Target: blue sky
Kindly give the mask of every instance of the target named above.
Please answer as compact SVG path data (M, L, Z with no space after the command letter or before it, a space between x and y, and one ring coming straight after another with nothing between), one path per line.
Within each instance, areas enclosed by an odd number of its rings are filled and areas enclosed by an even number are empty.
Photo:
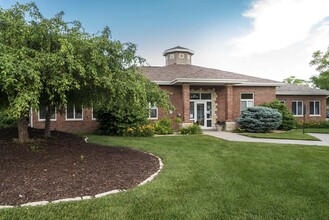
M163 66L165 61L161 54L164 50L178 45L190 48L196 52L193 58L193 64L272 79L281 80L292 75L301 78L307 79L316 72L308 64L311 59L312 52L316 50L325 50L329 45L329 0L323 0L176 0L112 0L104 1L96 0L92 1L82 0L36 0L38 7L46 17L51 17L60 11L65 11L65 20L80 20L88 32L95 33L106 26L110 27L114 39L124 42L132 42L138 45L138 53L146 59L150 65ZM16 2L11 0L0 0L1 7L8 8ZM26 3L30 1L21 0L20 3Z

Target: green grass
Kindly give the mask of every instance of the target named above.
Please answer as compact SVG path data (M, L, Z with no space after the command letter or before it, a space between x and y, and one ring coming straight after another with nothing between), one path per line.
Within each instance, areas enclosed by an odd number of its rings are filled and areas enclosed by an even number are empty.
M302 129L296 129L288 131L281 133L248 133L242 134L242 135L254 138L261 138L278 139L282 139L301 140L305 140L318 141L319 139L308 134L303 134L303 133ZM307 131L308 133L308 130L305 130L305 132Z
M310 133L316 133L329 134L329 128L305 128L305 132ZM302 129L298 129L301 130L302 132Z
M230 142L203 135L191 136L142 138L90 136L89 141L96 143L115 146L127 146L144 151L151 152L162 158L165 167L153 182L134 188L125 192L87 201L47 205L42 207L19 208L0 210L0 219L327 219L329 215L329 148L325 147Z

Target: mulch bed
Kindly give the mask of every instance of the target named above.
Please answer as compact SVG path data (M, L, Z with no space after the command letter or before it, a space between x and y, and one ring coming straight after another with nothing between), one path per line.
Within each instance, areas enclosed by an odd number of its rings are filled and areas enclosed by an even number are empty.
M30 136L36 140L35 142L26 144L13 143L13 138L17 138L17 129L0 129L0 205L16 205L38 201L51 201L59 199L70 198L81 196L93 196L99 193L110 191L114 189L127 189L137 185L154 173L158 170L159 164L157 158L153 156L139 151L124 147L108 147L92 144L87 144L81 137L71 134L55 131L52 132L52 138L46 140L42 140L43 134L43 130L31 129L29 131Z

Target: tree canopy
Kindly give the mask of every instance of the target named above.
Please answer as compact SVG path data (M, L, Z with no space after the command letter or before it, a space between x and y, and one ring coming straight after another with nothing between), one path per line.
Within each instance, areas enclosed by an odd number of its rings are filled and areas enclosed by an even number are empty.
M329 47L328 47L326 52L317 51L313 53L313 58L311 62L310 61L310 65L315 66L316 66L316 69L319 73L319 75L315 75L311 77L311 80L313 84L317 87L321 89L329 90Z
M26 119L31 108L37 110L41 104L46 106L49 114L46 114L46 127L49 131L50 109L54 107L62 111L67 103L88 106L101 106L121 108L145 108L148 102L154 103L163 108L169 108L168 95L157 86L138 73L137 66L143 64L144 59L136 55L136 46L131 43L122 43L111 38L110 28L106 27L100 33L92 35L84 31L79 21L67 22L62 19L65 13L61 12L49 19L45 18L34 3L24 5L17 3L9 9L0 9L0 96L1 106L7 110L14 117L18 119L19 135L22 142L28 140Z
M296 78L295 76L291 76L283 80L284 83L299 85L302 85L309 86L309 82L305 80Z

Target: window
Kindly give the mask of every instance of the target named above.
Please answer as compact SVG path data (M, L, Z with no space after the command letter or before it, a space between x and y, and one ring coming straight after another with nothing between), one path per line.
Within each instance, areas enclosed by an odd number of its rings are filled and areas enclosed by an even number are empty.
M188 53L187 58L189 61L191 56L189 54Z
M190 100L201 100L199 99L204 100L211 100L211 93L190 93Z
M303 101L293 101L292 104L292 109L293 115L298 116L302 116L303 114Z
M190 102L190 119L193 120L194 120L194 102Z
M254 94L250 93L242 93L241 96L241 111L245 110L250 107L254 107Z
M83 120L83 113L82 106L68 105L66 109L66 120Z
M46 106L41 106L39 107L38 116L38 121L45 121L46 117ZM51 121L56 121L56 108L53 108L51 111L51 118L50 116Z
M310 101L310 115L316 116L314 115L320 115L320 101Z
M98 111L93 108L92 109L92 120L96 120L98 116L97 112Z
M158 119L158 109L156 105L155 104L152 108L150 103L149 105L149 110L148 108L149 112L149 117L147 118L152 119Z
M175 58L175 54L170 54L170 59L174 59Z
M180 53L179 56L180 59L183 59L184 58L184 54Z

